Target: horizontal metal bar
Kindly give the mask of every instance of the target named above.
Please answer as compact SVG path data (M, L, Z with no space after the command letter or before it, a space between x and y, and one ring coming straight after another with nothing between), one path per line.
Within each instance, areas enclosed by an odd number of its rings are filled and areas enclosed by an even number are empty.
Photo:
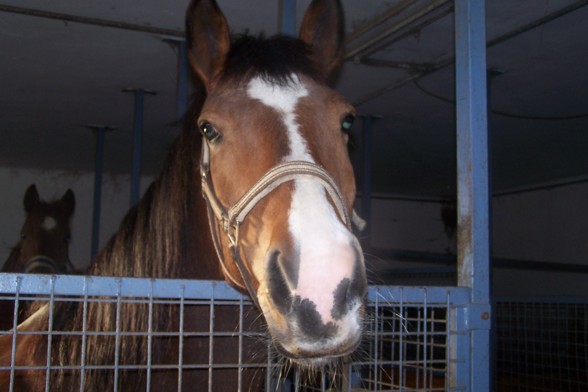
M491 267L501 269L516 269L534 271L549 271L567 273L583 273L588 274L588 265L571 263L564 263L534 260L525 260L510 258L495 258L491 259ZM393 260L398 260L417 263L431 263L441 265L451 265L456 263L456 255L442 253L424 252L394 249L370 248L370 255L379 258L385 258ZM398 269L393 268L382 271L387 274L397 271L406 273L419 272L424 273L430 271L424 268L419 270L415 268L405 269ZM435 270L435 272L450 272L446 271Z
M439 287L385 286L370 286L367 298L369 307L371 303L377 302L379 306L395 305L400 304L421 304L425 303L428 305L448 305L461 306L469 303L470 289L462 287Z
M49 19L55 19L55 20L107 27L133 31L143 32L171 36L184 37L185 33L182 31L149 26L130 23L126 22L109 20L97 18L80 16L49 11L22 7L0 4L0 12L6 12Z
M54 302L60 300L59 296L109 296L116 297L120 291L121 297L143 297L173 299L183 299L187 305L189 300L206 300L212 298L216 300L239 300L247 297L235 290L223 281L192 280L151 279L64 275L45 275L0 273L0 296L15 293L18 280L20 283L19 295L49 295L53 293ZM406 303L421 303L425 301L429 304L446 304L448 301L458 306L467 303L470 290L460 287L426 287L370 286L368 293L368 301L373 302L379 301L380 306L395 304L399 301ZM71 298L63 298L63 300L76 300Z
M224 300L238 300L243 296L223 281L185 280L128 278L64 275L46 275L24 274L0 273L0 293L15 293L17 280L21 280L19 294L35 294L48 295L52 293L56 296L61 295L84 295L86 292L88 296L117 296L120 284L120 296L125 297L136 297L202 299L212 298Z

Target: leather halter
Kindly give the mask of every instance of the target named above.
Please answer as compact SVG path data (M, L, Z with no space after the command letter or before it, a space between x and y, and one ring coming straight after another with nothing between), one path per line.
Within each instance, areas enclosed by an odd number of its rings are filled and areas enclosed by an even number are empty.
M247 215L256 205L260 201L283 183L303 178L317 182L325 188L340 218L349 229L351 221L340 191L337 185L330 175L320 166L314 163L305 161L290 161L279 164L268 171L230 208L225 208L217 198L210 176L210 154L207 142L203 139L200 171L203 196L207 203L209 224L215 249L225 276L236 286L247 290L253 302L259 307L254 284L259 284L241 257L239 243L239 229ZM227 237L234 261L240 274L243 284L233 277L228 269L222 253L218 230L215 226L220 227ZM352 220L356 221L355 211Z
M30 259L26 264L23 272L28 273L33 271L38 268L43 268L49 270L54 272L52 273L65 273L68 269L68 265L66 265L62 268L58 268L58 264L53 258L46 256L42 255L38 255ZM69 259L67 263L70 264Z

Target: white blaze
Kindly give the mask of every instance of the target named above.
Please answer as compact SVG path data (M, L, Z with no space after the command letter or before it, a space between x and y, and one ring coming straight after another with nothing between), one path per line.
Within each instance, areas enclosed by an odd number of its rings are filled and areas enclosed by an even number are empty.
M343 279L352 277L355 255L351 246L351 237L344 225L340 222L334 209L328 201L325 190L321 184L311 180L299 179L294 181L294 189L289 215L289 230L300 252L299 278L295 293L302 299L307 298L314 302L324 324L332 320L331 311L334 304L333 293ZM285 157L284 161L300 160L314 162L308 150L306 142L299 131L296 114L296 109L299 99L308 95L308 91L297 76L292 75L292 82L285 86L273 85L260 78L255 78L250 81L247 91L249 96L278 111L286 127L291 152Z
M45 231L50 231L54 229L57 225L57 223L55 219L54 218L50 216L46 216L42 224L43 229L47 230Z

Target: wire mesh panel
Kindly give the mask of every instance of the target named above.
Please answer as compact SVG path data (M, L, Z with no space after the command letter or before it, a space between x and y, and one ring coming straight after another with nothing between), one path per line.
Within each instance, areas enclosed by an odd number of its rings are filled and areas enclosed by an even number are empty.
M383 390L416 391L450 391L462 389L451 375L451 363L465 360L456 358L455 350L450 350L449 345L454 336L462 336L460 331L456 330L453 320L455 310L463 305L467 298L466 291L454 288L379 287L375 287L369 292L368 303L369 322L366 331L366 338L352 365L351 375L357 374L361 376L353 378L359 390L379 391Z
M498 302L495 307L496 321L496 361L495 378L496 390L501 392L536 391L588 391L588 303L566 302L568 303L511 301L509 302Z
M265 331L262 318L246 297L237 293L223 282L65 276L44 276L1 274L0 279L0 302L14 304L13 314L23 320L23 308L36 315L16 329L0 332L3 353L0 357L0 381L9 379L8 390L26 390L31 379L37 379L34 390L62 390L55 386L60 377L67 379L68 389L81 391L89 389L96 380L103 382L100 389L107 391L150 390L249 391L451 391L464 389L451 374L451 363L463 362L449 346L457 338L467 342L467 334L455 327L454 313L466 305L468 290L456 288L371 287L368 295L365 334L361 348L346 362L321 369L297 369L277 355ZM34 347L23 350L30 338L37 339ZM30 326L41 320L35 329Z

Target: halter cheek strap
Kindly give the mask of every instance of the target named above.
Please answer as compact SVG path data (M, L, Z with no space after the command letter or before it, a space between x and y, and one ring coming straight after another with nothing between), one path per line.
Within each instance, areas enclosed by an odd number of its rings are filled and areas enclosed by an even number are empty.
M320 183L327 192L341 220L350 228L352 220L361 229L365 224L353 210L353 219L350 218L338 186L325 169L314 163L305 161L291 161L282 163L272 168L257 181L234 205L227 209L221 203L216 196L210 176L210 155L207 142L203 140L200 172L201 176L203 197L207 201L209 224L213 241L224 275L236 286L247 291L254 302L259 308L255 287L258 283L255 277L241 257L239 245L239 229L241 224L256 204L283 183L299 179L307 179ZM240 280L232 276L227 266L222 253L218 227L225 233L234 261L241 276Z

